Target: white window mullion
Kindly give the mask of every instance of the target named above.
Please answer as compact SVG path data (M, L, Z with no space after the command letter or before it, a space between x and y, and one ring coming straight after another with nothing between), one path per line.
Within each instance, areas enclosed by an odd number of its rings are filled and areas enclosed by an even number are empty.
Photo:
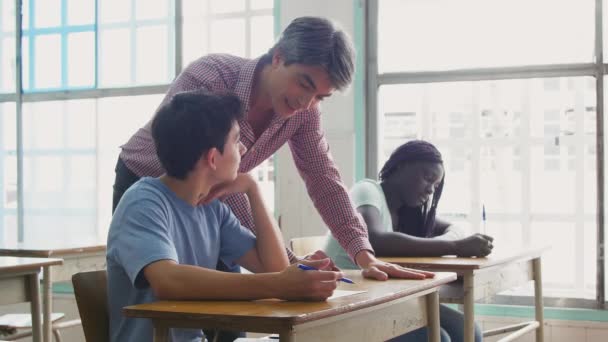
M131 73L130 78L131 84L137 84L137 47L136 42L137 36L136 31L137 33L136 15L137 9L136 4L136 0L131 0L131 10L130 21L129 25L130 29L129 33L130 35L131 51L130 58L131 56L130 65L130 71Z
M528 246L531 241L530 223L531 217L531 179L532 175L531 168L531 155L532 141L531 130L532 112L530 95L531 89L531 80L523 82L522 94L521 141L519 146L521 157L521 164L522 185L521 194L521 214L520 219L522 232L523 245Z
M575 183L575 214L576 218L575 223L575 239L574 254L575 260L574 265L577 265L575 272L575 290L579 293L584 293L585 289L585 279L584 274L585 268L579 265L584 265L585 217L585 208L584 206L585 200L585 123L586 111L584 99L584 93L586 89L585 84L586 79L577 79L575 89L574 109L575 127L574 141L575 147Z
M471 201L468 215L472 232L481 232L482 228L480 225L482 216L481 179L481 146L482 142L480 137L481 123L480 88L480 84L476 82L471 82L471 91L472 95L471 102L471 141L470 145L471 161L470 179L471 185Z

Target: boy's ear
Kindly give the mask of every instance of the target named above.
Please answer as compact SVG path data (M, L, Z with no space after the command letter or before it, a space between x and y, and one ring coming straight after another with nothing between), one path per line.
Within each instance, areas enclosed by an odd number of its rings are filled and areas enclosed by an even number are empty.
M206 153L205 159L208 165L212 170L216 170L217 168L217 159L220 153L218 149L214 147L210 148Z

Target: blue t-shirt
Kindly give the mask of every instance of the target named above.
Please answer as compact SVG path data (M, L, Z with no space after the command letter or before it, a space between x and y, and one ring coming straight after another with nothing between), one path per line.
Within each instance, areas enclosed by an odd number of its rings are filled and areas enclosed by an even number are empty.
M157 178L142 178L125 193L116 209L110 226L107 247L108 294L110 322L110 341L152 341L153 327L150 320L128 318L124 317L121 311L124 306L157 301L143 273L144 267L153 262L161 260L172 260L180 264L194 265L215 270L219 258L228 266L255 246L255 237L247 228L243 227L226 205L217 200L205 206L193 206L179 198ZM172 341L200 341L204 338L201 329L171 329L170 337Z

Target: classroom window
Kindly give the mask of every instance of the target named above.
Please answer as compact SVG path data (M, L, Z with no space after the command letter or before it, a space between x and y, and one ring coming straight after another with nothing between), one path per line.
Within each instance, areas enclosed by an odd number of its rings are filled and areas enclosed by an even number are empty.
M24 92L30 92L90 88L95 87L95 0L70 1L66 0L25 0L23 4L22 38L23 52ZM3 8L10 7L4 4ZM2 3L11 2L6 0ZM14 24L14 13L12 20Z
M182 11L185 18L181 30L176 30L175 12L179 8L174 0L23 0L23 23L21 32L15 32L15 0L0 0L0 242L49 240L59 236L69 236L73 239L105 238L111 217L112 192L114 169L120 148L137 130L148 122L163 99L169 83L182 68L182 56L198 57L211 52L231 52L212 49L211 41L221 42L224 37L223 30L209 31L213 25L225 25L228 20L238 20L243 26L242 34L232 44L245 46L242 57L256 56L269 49L273 41L273 1L248 0L237 6L238 2L215 1L213 12L195 13L190 6L201 6L210 11L210 1L182 1ZM16 69L15 36L22 34L22 69L23 93L21 99L21 153L18 147ZM274 165L271 160L254 172L261 174L264 195L272 207L274 196ZM20 175L17 170L19 157L24 165ZM183 38L181 49L175 42ZM195 20L188 20L193 14L197 16Z
M206 54L213 53L227 53L248 58L256 58L267 52L274 42L273 0L242 0L232 1L214 0L202 2L197 0L184 0L182 3L184 16L183 21L183 44L182 62L184 66ZM274 209L274 165L272 157L251 171L252 175L257 175L260 183L264 198L269 208Z
M156 0L152 1L132 0L97 0L98 21L97 25L99 37L98 43L99 75L99 87L130 87L144 85L166 84L175 77L175 60L174 0Z
M446 171L446 182L439 209L440 215L475 232L485 232L495 237L498 244L508 247L548 244L553 248L543 256L545 296L595 300L597 282L596 271L597 180L596 139L597 99L594 58L595 2L513 1L408 1L371 1L368 8L382 20L371 19L369 30L377 29L376 48L367 53L377 57L376 74L370 76L378 90L368 94L378 106L375 110L376 130L371 132L376 138L377 153L369 156L371 164L381 167L395 148L406 141L421 138L433 142L443 154ZM523 288L508 294L523 295L531 294L531 288ZM480 220L483 206L487 215L486 225Z

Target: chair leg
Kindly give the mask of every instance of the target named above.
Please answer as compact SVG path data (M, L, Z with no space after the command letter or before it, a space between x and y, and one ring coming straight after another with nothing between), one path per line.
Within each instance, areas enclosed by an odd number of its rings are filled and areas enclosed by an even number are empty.
M55 337L55 342L61 342L61 335L59 329L55 329L51 330L53 331L54 339Z

